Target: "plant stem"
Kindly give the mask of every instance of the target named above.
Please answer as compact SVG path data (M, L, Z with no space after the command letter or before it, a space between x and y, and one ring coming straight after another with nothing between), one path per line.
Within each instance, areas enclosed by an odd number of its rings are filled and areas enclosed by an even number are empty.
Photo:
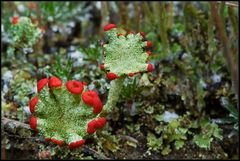
M239 94L239 83L238 85L239 79L237 66L235 63L233 59L233 56L231 50L229 46L229 40L228 40L224 24L218 12L217 2L210 2L211 11L213 16L215 20L215 24L217 29L217 31L219 35L220 42L222 43L223 47L223 52L225 57L227 61L228 68L229 68L233 84L237 97Z
M168 53L169 45L168 41L167 28L166 29L167 25L167 19L166 14L165 3L163 2L159 2L159 6L158 7L160 12L159 13L160 19L159 23L160 37L162 42L164 55L167 55Z
M119 98L121 91L123 87L124 78L118 78L116 79L111 82L111 86L109 92L107 102L104 106L103 109L104 110L101 114L101 116L105 116L110 113L115 106Z

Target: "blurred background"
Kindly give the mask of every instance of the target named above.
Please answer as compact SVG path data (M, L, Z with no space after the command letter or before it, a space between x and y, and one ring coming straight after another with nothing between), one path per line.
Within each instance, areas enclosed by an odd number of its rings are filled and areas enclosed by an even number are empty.
M9 2L1 2L1 105L1 159L178 159L239 159L239 108L238 104L239 86L238 66L239 60L239 52L238 48L239 40L239 14L237 1L216 2L186 2L168 1L164 2L150 1L132 2L120 1L44 2ZM116 108L108 118L108 124L103 130L89 139L84 147L73 150L45 142L43 136L30 130L29 125L30 112L28 107L30 99L37 93L36 86L38 80L54 75L65 80L75 79L87 82L89 89L97 90L105 105L109 89L110 83L105 73L100 70L99 66L103 61L103 57L101 44L106 41L103 27L109 23L113 23L127 31L131 31L135 33L144 32L147 39L153 43L152 54L149 61L154 65L154 72L137 76L132 79L127 79ZM35 28L31 30L14 28L13 18L28 17Z

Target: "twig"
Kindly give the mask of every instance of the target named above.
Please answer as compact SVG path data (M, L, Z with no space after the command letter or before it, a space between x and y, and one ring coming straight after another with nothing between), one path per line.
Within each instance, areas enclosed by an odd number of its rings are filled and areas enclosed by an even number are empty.
M134 138L130 136L126 135L119 135L121 138L132 142L138 144L139 143L138 140L137 140Z
M238 7L238 2L235 3L231 2L225 2L225 4L229 6ZM222 3L222 1L218 1L217 3Z
M3 117L1 120L2 124L5 126L13 126L18 128L22 128L26 129L31 130L30 126L29 125L16 120L14 120L7 118Z
M211 3L210 1L211 11L211 12L215 20L215 24L219 35L220 40L223 46L224 51L224 55L227 61L228 68L229 68L233 84L235 91L238 97L239 93L239 86L238 82L239 78L238 75L237 66L234 61L233 59L233 55L231 54L231 50L229 46L229 42L226 34L225 27L224 28L223 23L219 15L217 6L217 2L212 1Z

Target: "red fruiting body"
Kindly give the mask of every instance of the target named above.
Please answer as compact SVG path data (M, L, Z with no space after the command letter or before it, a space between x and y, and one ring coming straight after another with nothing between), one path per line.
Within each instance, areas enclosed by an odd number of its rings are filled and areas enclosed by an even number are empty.
M63 140L59 140L52 138L51 141L56 144L61 146L62 144L63 146L64 142Z
M149 71L147 72L152 72L153 70L153 65L152 64L148 64L147 70Z
M130 32L132 31L128 32L128 34L134 34L134 32Z
M93 105L93 99L94 101L95 97L98 97L98 94L94 91L90 91L92 90L85 92L82 94L82 98L85 104L86 103L88 105Z
M12 19L12 24L15 25L18 23L18 19L19 17L18 16L14 16Z
M108 79L113 80L117 78L117 75L114 73L108 73L107 75Z
M36 4L34 3L30 3L29 6L30 9L35 9L36 8Z
M46 78L39 80L39 82L37 84L37 92L39 93L44 87L48 82L48 78Z
M30 112L33 113L34 113L35 109L35 107L38 101L38 97L33 97L35 98L31 99L30 104Z
M100 69L103 70L104 70L104 64L100 64Z
M145 33L144 32L140 32L140 34L144 39L145 37Z
M128 73L129 77L133 77L134 75L134 73L129 73L129 75Z
M49 82L49 86L50 88L54 87L58 87L62 86L62 81L58 78L54 76L50 78Z
M114 24L109 24L104 27L104 31L107 31L113 28L114 28L118 27Z
M77 142L72 142L68 145L70 149L72 149L77 148L85 143L85 140L81 139L83 140L75 141Z
M38 19L37 18L33 18L31 19L33 24L38 24Z
M82 83L78 81L72 80L73 81L68 81L66 84L66 86L70 93L71 92L73 94L81 94L84 88Z
M34 130L38 129L37 128L37 118L33 116L30 118L30 128Z
M86 86L87 86L87 83L86 82L82 82L83 85Z
M121 34L117 34L117 36L124 36L124 35L120 33Z
M41 25L40 30L42 33L45 32L45 28L42 26Z
M95 120L93 120L88 123L88 127L87 130L88 134L93 134L96 130L95 131L95 127L97 123L97 121Z
M47 142L51 141L51 139L49 138L45 138L46 143Z
M95 124L95 128L99 129L104 127L104 126L106 123L106 119L104 117L100 117L97 121L96 126Z
M151 47L152 46L152 42L151 41L147 41L146 44L147 47Z
M101 100L97 97L96 96L93 100L93 107L94 105L93 113L97 114L101 112L103 107Z
M147 51L147 53L149 56L153 53L151 51Z

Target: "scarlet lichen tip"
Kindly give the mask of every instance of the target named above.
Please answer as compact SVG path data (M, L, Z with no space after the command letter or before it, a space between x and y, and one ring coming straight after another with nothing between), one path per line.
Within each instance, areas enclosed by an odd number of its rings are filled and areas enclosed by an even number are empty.
M88 85L87 82L82 82L83 85L86 86Z
M95 127L97 123L97 121L95 120L93 120L88 123L87 132L88 134L92 134L96 131Z
M46 143L47 142L50 142L52 140L49 138L45 138Z
M98 97L97 93L95 91L89 90L91 91L87 91L82 94L82 99L84 102L85 103L88 105L93 105L93 100Z
M111 72L107 74L108 79L113 80L117 78L118 77L115 73L111 73Z
M77 148L84 144L85 142L85 140L81 139L83 140L81 140L74 142L69 143L68 147L71 149Z
M98 118L97 120L95 119L93 120L88 123L88 126L87 130L88 134L93 134L96 130L97 129L103 128L104 127L106 123L106 119L103 117Z
M140 32L140 34L144 39L145 37L145 33L144 32Z
M146 44L147 47L151 47L152 46L152 42L151 41L147 41Z
M117 34L118 38L120 36L124 36L124 35L120 33L121 34Z
M36 130L37 128L37 118L33 116L30 118L30 127L32 130Z
M109 24L105 26L104 27L104 31L107 31L113 29L111 28L115 28L118 27L114 24Z
M36 18L31 18L33 24L38 24L38 19Z
M101 112L103 107L102 103L98 96L96 96L93 100L93 104L94 110L93 108L93 113L97 114Z
M152 72L153 70L153 65L152 64L148 64L147 70L149 71L147 72Z
M152 53L151 51L147 51L147 53L149 56L153 54Z
M45 31L45 28L46 27L42 26L39 28L42 33L46 32Z
M103 70L104 70L104 64L100 64L100 69Z
M70 80L72 81L68 81L66 84L66 86L70 93L71 92L73 94L81 94L84 88L82 83L78 81L74 80Z
M62 81L58 78L54 76L52 76L49 81L49 86L50 88L54 87L58 87L62 86Z
M35 98L31 99L30 104L30 112L33 113L34 113L35 109L35 107L38 101L38 97L33 97Z
M129 36L131 34L134 34L134 32L130 32L132 31L128 32Z
M51 138L51 142L56 143L54 144L60 145L60 146L64 144L64 141L62 140L58 140L54 138Z
M29 3L28 7L30 8L28 9L35 9L36 8L36 4L32 2L33 3Z
M13 25L16 25L18 22L19 17L18 16L14 16L12 19L12 21L11 21Z
M133 77L134 75L134 73L129 73L129 75L128 73L129 77Z
M100 117L97 121L96 125L95 123L95 128L99 129L104 127L106 123L106 119L104 117Z
M40 92L48 82L48 78L46 78L39 80L39 82L37 84L37 92L40 93Z

